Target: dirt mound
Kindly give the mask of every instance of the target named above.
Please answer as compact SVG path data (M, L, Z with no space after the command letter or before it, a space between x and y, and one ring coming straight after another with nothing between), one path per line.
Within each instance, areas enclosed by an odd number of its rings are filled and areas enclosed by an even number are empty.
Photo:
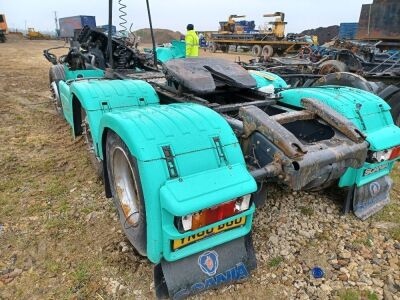
M324 27L320 27L315 29L311 29L303 31L301 34L308 35L317 35L318 37L319 44L321 45L332 40L334 38L338 36L339 32L339 27L338 25L334 25L332 26Z
M172 40L177 39L179 40L182 34L178 31L174 31L166 29L154 29L156 43L159 44L171 42ZM148 28L143 28L145 29L140 29L134 32L141 38L141 43L145 44L150 43L152 42L151 37L150 29Z

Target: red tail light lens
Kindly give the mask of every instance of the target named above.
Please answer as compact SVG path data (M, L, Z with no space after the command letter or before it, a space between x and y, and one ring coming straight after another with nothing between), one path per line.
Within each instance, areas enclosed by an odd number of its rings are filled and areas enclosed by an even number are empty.
M380 150L382 151L370 152L368 155L367 162L374 163L384 162L384 161L396 159L396 158L400 157L400 146L396 146L396 147L390 149Z
M392 160L397 158L400 157L400 146L396 146L398 147L393 148L391 152L391 154L389 158L389 160Z
M212 224L235 215L246 210L250 207L250 199L251 195L244 195L246 196L239 197L227 202L211 208L205 209L195 213L181 217L176 217L176 225L178 230L182 231L195 230L202 227Z

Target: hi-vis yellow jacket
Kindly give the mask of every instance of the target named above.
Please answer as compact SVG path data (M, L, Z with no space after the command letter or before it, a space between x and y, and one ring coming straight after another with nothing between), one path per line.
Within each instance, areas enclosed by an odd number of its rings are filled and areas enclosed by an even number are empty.
M199 39L195 31L193 30L188 30L186 36L185 35L186 49L186 57L197 57L199 52Z

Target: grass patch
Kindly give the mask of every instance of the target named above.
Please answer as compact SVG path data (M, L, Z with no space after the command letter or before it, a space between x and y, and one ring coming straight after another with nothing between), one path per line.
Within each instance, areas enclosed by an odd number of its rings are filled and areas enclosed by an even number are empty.
M82 263L80 264L79 264L75 270L71 275L75 285L76 286L82 287L83 286L87 283L90 277L90 273L86 265Z
M356 290L352 289L346 289L339 291L338 295L339 299L344 300L359 300L360 296L360 293Z
M390 234L392 238L398 241L400 241L400 227L399 227L389 230L389 234Z
M304 207L300 207L300 210L301 214L308 216L310 216L314 214L314 212L313 208L309 207L302 206Z
M47 260L45 266L48 272L54 273L57 274L60 272L61 268L61 264L53 260Z
M53 180L55 181L52 181L45 186L45 192L49 197L56 198L62 196L66 194L68 190L66 186L64 184L57 180Z
M70 207L67 199L63 199L60 204L58 208L59 212L62 213L66 213L69 209Z
M378 300L378 297L376 293L375 292L367 291L362 291L361 294L361 299L376 300Z
M279 266L282 261L283 263L283 258L280 256L279 256L272 258L268 263L268 267L271 268L273 268Z
M388 230L389 235L394 239L400 241L400 205L397 203L393 201L393 202L385 207L375 216L374 217L374 221L379 222L388 222L398 224L398 226L394 228Z
M361 292L354 289L344 289L339 291L338 296L340 300L378 300L378 297L376 293L369 291L364 290L362 291Z
M49 218L45 224L45 228L48 229L57 229L59 230L69 228L72 224L71 225L71 220L64 216L56 216Z
M373 237L370 235L369 234L366 238L358 239L355 240L351 243L354 245L363 245L370 248L373 246Z
M318 233L315 235L315 239L321 241L326 241L330 240L330 236L329 232L324 230L322 233Z

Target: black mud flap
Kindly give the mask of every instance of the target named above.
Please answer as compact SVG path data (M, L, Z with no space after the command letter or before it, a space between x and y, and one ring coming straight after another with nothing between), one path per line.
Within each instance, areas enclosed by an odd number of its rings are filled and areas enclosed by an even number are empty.
M249 235L190 256L174 262L168 262L164 260L154 268L154 279L157 299L182 299L209 289L215 289L225 284L229 284L246 278L250 275L250 271L256 268L256 258L250 234Z
M366 219L380 210L386 205L390 202L389 194L392 186L392 181L389 176L384 176L374 181L359 187L356 187L354 191L353 206L353 211L356 216L363 220Z

